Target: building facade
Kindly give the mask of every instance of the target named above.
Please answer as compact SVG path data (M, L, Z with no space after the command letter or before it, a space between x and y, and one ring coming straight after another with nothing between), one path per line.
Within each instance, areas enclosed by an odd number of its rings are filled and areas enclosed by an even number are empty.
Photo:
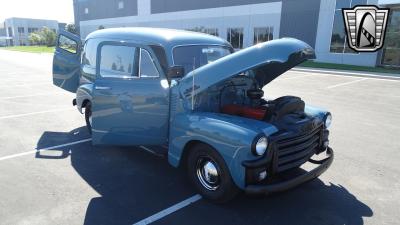
M17 46L30 45L29 38L30 33L38 31L44 27L54 30L56 33L58 30L58 22L55 20L30 19L27 18L7 18L4 23L4 27L6 32L7 40L7 46Z
M317 61L324 62L370 66L383 65L400 66L399 56L400 52L400 40L397 35L400 24L400 0L387 0L392 11L384 50L373 53L357 53L348 48L341 9L363 4L379 4L378 0L204 0L200 1L196 0L74 0L75 22L83 39L94 30L105 28L136 26L176 28L203 32L226 39L237 49L248 47L257 43L284 37L293 37L303 40L315 48L317 56Z

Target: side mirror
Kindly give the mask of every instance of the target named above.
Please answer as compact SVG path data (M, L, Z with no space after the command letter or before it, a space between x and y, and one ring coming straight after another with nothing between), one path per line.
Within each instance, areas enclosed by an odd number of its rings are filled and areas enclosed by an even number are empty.
M168 69L168 73L167 75L169 79L177 78L181 78L185 75L184 74L185 71L183 66L173 66Z

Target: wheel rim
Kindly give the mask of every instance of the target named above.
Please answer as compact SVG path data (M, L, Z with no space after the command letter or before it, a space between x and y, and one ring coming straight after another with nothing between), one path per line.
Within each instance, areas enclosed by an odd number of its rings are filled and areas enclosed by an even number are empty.
M208 190L213 191L217 189L219 187L220 183L220 173L217 165L213 160L208 157L201 157L197 160L196 169L197 177L200 182L204 188Z

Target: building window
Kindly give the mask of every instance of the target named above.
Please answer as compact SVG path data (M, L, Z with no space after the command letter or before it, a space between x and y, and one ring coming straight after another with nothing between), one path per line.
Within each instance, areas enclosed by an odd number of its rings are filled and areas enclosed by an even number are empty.
M350 8L356 5L360 5L368 3L367 2L367 0L337 0L334 15L334 19L332 31L331 41L330 48L330 52L337 53L357 53L348 47L348 46L344 23L342 12L342 8Z
M219 36L218 29L216 28L206 28L204 33L215 36Z
M258 27L254 28L254 38L253 43L256 44L268 41L273 40L273 27Z
M185 30L196 32L204 33L209 34L215 36L219 36L218 29L216 28L206 28L202 26L198 27L196 27L187 29Z
M135 57L136 47L124 46L105 45L101 47L100 68L100 75L104 77L128 77L137 76L137 73L134 73L135 64Z
M13 36L13 32L11 27L8 27L8 36L11 37Z
M36 31L40 30L38 28L34 28L28 27L28 33L38 32Z
M119 1L118 4L118 9L123 9L124 7L124 2L123 1Z
M17 28L19 35L23 35L24 33L24 27L19 27Z
M227 38L228 42L230 42L233 47L233 48L238 49L242 49L243 47L243 28L228 28L227 34Z
M381 63L385 65L400 67L400 9L395 8L390 11L385 40L383 52L382 56L383 55Z
M84 11L85 14L88 14L89 13L89 9L87 8L85 8Z

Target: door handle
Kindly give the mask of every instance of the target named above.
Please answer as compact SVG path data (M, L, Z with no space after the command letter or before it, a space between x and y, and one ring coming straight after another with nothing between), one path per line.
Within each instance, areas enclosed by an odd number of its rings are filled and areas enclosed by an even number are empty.
M98 90L111 90L111 87L101 86L96 86L95 89Z

